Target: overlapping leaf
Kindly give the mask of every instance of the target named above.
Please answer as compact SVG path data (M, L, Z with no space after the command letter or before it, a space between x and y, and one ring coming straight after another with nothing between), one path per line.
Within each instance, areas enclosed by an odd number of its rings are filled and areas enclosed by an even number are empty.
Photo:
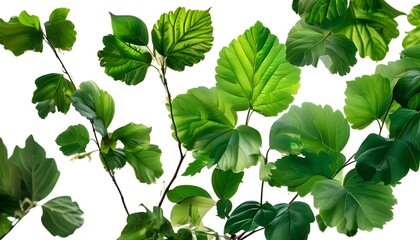
M320 58L331 73L338 73L342 76L350 72L350 68L356 64L357 60L355 56L357 51L356 45L342 34L339 34L331 30L325 30L318 26L308 24L301 20L290 30L286 43L287 48L286 53L287 60L294 65L301 66L311 65L317 67Z
M309 24L322 26L324 28L328 28L339 20L345 16L347 8L348 0L300 0L298 3L298 11L301 16L305 17L305 21Z
M0 195L7 195L13 198L19 198L21 190L21 178L19 170L15 166L13 163L8 160L7 149L0 137ZM3 201L1 205L7 205ZM0 213L2 208L0 206Z
M420 69L418 70L412 70L405 73L398 81L393 90L393 94L396 101L403 107L411 109L418 111L420 110Z
M410 23L411 24L416 27L416 28L407 33L407 36L404 38L403 43L403 48L407 48L420 44L420 4L414 6L407 17L407 18Z
M236 110L244 110L251 109L260 113L266 116L275 116L282 111L285 110L294 99L292 95L296 94L299 87L299 81L300 69L290 64L285 58L286 49L284 45L279 43L278 39L275 35L271 34L269 29L263 26L262 22L257 22L254 26L247 30L235 40L230 43L229 46L222 49L216 70L216 74L217 88L225 92L226 100L229 101Z
M373 183L364 181L355 170L351 170L345 177L343 184L335 180L327 180L321 181L316 184L312 193L314 200L314 206L319 209L319 212L326 225L330 227L336 227L339 232L349 236L353 236L357 233L358 229L363 230L370 231L374 228L382 228L384 224L392 219L393 215L392 211L393 207L396 203L396 200L392 194L392 190L390 186L385 186L381 183Z
M150 184L155 182L157 178L159 178L163 173L162 164L160 160L160 157L162 153L158 146L150 144L147 148L134 151L124 151L126 158L127 162L132 166L135 172L137 179L141 182Z
M111 18L111 22L114 35L121 40L125 42L130 44L134 44L140 46L147 46L149 38L146 24L140 19L134 16L128 15L115 15L110 12Z
M390 115L391 122L390 129L390 137L393 138L400 139L412 145L413 150L420 151L420 139L419 135L420 121L420 113L417 111L408 109L400 108L396 111ZM419 167L414 167L413 170L417 170L415 169ZM416 154L418 158L420 154Z
M131 152L140 150L144 149L148 147L150 143L150 136L151 128L145 127L147 126L140 124L131 123L119 128L112 133L111 142L119 140L124 144L124 150L127 151L131 151Z
M47 38L54 48L65 50L71 50L73 45L76 40L76 33L74 24L71 21L67 20L68 12L69 14L70 9L66 8L56 8L51 14L48 21L44 23L46 32Z
M160 18L154 26L152 30L152 40L154 48L159 54L165 58L166 66L174 70L183 71L186 66L191 66L199 62L205 58L204 54L211 49L213 40L213 30L211 18L209 10L202 11L198 10L187 10L181 7L168 13L162 14Z
M362 129L370 125L373 120L382 120L389 107L392 102L393 98L390 81L379 74L369 76L365 75L361 77L357 77L355 80L347 82L347 87L345 93L346 97L344 109L347 120L352 124L352 128L358 129Z
M56 142L60 147L60 151L62 151L64 155L69 156L74 154L81 153L85 152L86 147L89 142L89 133L85 126L78 124L79 125L74 125L70 126L56 138Z
M126 152L122 149L119 148L115 149L109 148L106 152L102 150L102 147L101 150L100 158L103 164L106 171L112 171L116 169L120 169L124 167L127 161L127 156Z
M215 168L212 175L212 185L215 192L219 199L229 199L233 196L234 196L238 189L244 175L244 172L235 173L229 170L228 171L224 171L220 169L216 168Z
M82 226L84 222L83 216L83 211L81 210L76 202L72 201L71 197L67 196L62 196L50 200L42 205L43 214L41 220L45 228L54 236L66 237L74 233L75 230Z

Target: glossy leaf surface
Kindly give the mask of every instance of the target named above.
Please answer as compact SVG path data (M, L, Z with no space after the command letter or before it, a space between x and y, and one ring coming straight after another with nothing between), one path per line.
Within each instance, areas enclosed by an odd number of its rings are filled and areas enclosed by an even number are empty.
M218 168L215 168L212 175L212 183L213 189L220 200L221 199L229 199L234 196L238 189L244 175L244 172L235 173L230 170L226 171L224 171Z
M114 35L121 40L126 43L133 44L140 46L147 46L149 38L148 31L146 24L140 19L134 16L128 15L115 15L110 13L113 32Z
M162 176L163 172L162 164L160 160L160 157L162 153L158 146L151 144L147 148L137 151L133 152L129 151L123 151L126 155L127 161L133 168L135 172L137 179L141 182L150 184L155 182L158 177Z
M86 147L90 140L88 131L84 125L78 124L79 125L74 125L70 126L56 138L56 142L60 147L60 151L62 151L64 155L69 156L71 155L85 152Z
M55 48L68 51L71 50L76 40L76 36L75 25L71 21L67 20L68 12L69 14L70 9L66 8L57 8L51 13L48 21L44 23L47 37L48 40L52 45Z
M405 73L403 77L399 79L393 90L394 97L397 102L403 107L411 109L418 111L420 110L420 68L419 71L415 70L409 71Z

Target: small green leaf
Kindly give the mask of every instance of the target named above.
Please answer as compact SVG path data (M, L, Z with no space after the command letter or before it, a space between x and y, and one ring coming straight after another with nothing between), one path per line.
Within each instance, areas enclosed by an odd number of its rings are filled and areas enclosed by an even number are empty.
M402 46L406 49L417 45L420 44L420 27L417 27L406 34L408 35L403 39Z
M62 196L50 200L42 205L43 214L41 220L45 228L54 236L66 237L74 233L74 231L83 225L84 220L82 216L83 212L79 207L77 203L72 201L71 197L67 196Z
M411 25L419 27L420 25L420 4L418 4L411 9L410 13L407 17L407 19Z
M393 90L393 94L396 101L403 107L411 109L418 111L420 110L420 71L416 71L412 70L414 71L409 71L404 74L404 76L399 79Z
M115 15L110 13L113 32L114 35L121 40L127 43L133 44L141 46L147 46L149 38L146 24L140 19L134 16L126 15Z
M47 38L54 48L70 51L72 47L76 40L76 33L74 24L71 21L67 20L67 16L70 10L71 9L65 8L56 8L51 14L48 21L44 23L45 27Z
M352 124L352 128L357 129L363 129L371 124L372 121L377 120L382 120L392 101L393 97L391 89L390 81L379 74L369 76L365 75L361 77L357 77L355 80L347 82L347 87L345 93L346 96L344 110L347 120Z
M85 126L78 124L79 125L74 125L70 126L56 138L56 142L60 147L60 151L62 151L64 155L69 156L71 155L85 152L86 147L89 142L89 133Z
M202 225L202 220L206 213L215 205L215 201L208 197L198 196L194 197L190 197L183 200L175 204L171 212L171 221L173 226L179 226L189 224L197 227Z
M98 88L95 82L91 81L80 83L80 88L76 91L75 91L71 97L73 101L73 105L78 112L89 120L94 124L96 130L103 136L107 134L107 129L111 122L113 118L115 109L113 100L111 96L106 92Z
M105 73L110 76L115 80L120 80L124 82L128 85L136 85L144 80L148 69L151 66L152 58L151 54L146 50L126 43L113 35L108 35L103 37L104 48L97 53L100 61L100 66L105 67Z
M198 173L200 173L202 169L206 166L208 166L210 160L209 158L209 154L205 152L199 151L193 151L193 153L192 154L195 160L189 164L187 168L183 174L181 175L184 176L193 176Z
M327 228L328 227L325 222L321 216L321 215L318 214L316 217L316 221L319 229L321 232L324 232Z
M123 151L126 155L127 161L133 168L135 172L137 179L141 182L150 184L155 182L157 178L159 178L163 173L162 164L160 160L161 153L162 153L158 146L151 144L146 148L135 152L127 151Z
M315 219L311 209L308 204L301 202L294 202L290 204L281 204L274 206L277 210L277 215L272 221L266 228L264 232L266 239L281 239L296 240L307 239L310 232L310 224L315 221Z
M230 170L224 171L218 168L215 168L212 175L212 185L215 192L219 199L229 199L234 196L238 189L244 175L244 172L235 173Z
M393 217L392 208L397 202L392 193L391 187L385 186L381 183L376 184L364 181L355 170L351 170L346 176L343 184L335 180L325 180L317 183L312 194L314 198L314 205L319 211L320 215L328 227L337 227L338 232L351 236L356 234L358 229L363 230L370 231L374 228L382 228L386 222L390 221Z
M220 53L216 69L216 79L217 83L216 87L226 93L222 96L233 106L235 110L245 110L250 109L260 113L266 116L275 116L282 111L288 108L289 104L294 100L293 96L299 88L300 69L290 64L285 58L286 50L285 46L279 43L278 39L275 35L271 34L269 29L263 26L262 22L258 22L247 30L235 40L230 43L228 47L223 48Z
M187 10L182 7L168 13L162 14L160 18L154 26L152 30L152 39L153 45L156 51L165 58L166 64L169 68L179 71L183 71L186 66L191 66L198 63L204 59L204 54L211 49L213 40L213 30L211 18L209 10L204 11L198 10Z
M174 240L192 240L194 239L192 233L190 229L184 228L182 228L177 231L177 232L174 236Z
M15 56L22 55L25 51L30 50L37 52L42 52L43 48L42 39L43 41L43 34L42 30L40 26L39 18L37 16L29 15L26 11L22 11L19 17L13 17L8 21L10 22L6 22L0 18L0 44L4 45L4 49L12 51Z
M120 140L124 145L124 150L127 151L134 152L145 149L149 146L150 142L150 135L151 129L141 124L130 123L119 128L113 132L111 141L115 141Z
M23 182L21 187L25 190L26 196L33 201L40 201L50 194L54 187L60 175L55 160L51 158L46 158L45 150L36 142L32 136L29 136L26 141L24 149L16 146L10 160L20 171Z
M174 203L178 203L188 198L193 197L199 197L197 196L211 198L211 195L205 190L200 187L195 186L191 185L181 185L179 186L178 186L173 189L169 190L167 195L168 199L169 200Z
M230 200L226 199L221 199L216 202L217 211L217 216L223 219L228 218L230 213L232 209L232 203Z

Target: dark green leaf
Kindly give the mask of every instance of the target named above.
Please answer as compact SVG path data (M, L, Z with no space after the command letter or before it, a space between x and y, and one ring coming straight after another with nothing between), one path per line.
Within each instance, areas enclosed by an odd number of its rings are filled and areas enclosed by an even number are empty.
M114 150L109 148L107 152L101 152L100 157L106 171L110 170L112 171L116 169L120 169L124 167L127 161L128 156L127 158L126 152L122 149L116 149Z
M382 120L388 109L393 99L390 81L379 74L369 76L365 75L361 77L357 77L355 80L347 82L347 87L345 93L346 96L344 110L347 120L352 124L352 128L357 129L363 129L371 124L372 121L377 120Z
M166 64L169 68L179 71L183 71L186 66L191 66L199 62L204 59L204 54L211 49L213 40L213 28L209 10L204 11L196 10L187 10L182 7L168 13L162 14L160 18L154 26L152 30L152 39L153 45L156 51L165 58Z
M183 200L175 204L171 212L171 221L173 226L185 225L188 224L191 226L195 226L197 227L202 226L202 220L206 213L215 205L215 201L208 197L198 196L194 197L190 197Z
M209 154L205 152L199 151L193 151L193 153L192 154L195 160L189 164L187 168L183 174L181 175L184 176L193 176L198 173L200 173L203 168L208 165L210 160L209 158Z
M271 128L270 135L270 148L283 152L296 153L300 153L305 149L315 152L326 151L324 152L333 151L340 152L346 144L349 138L350 128L342 113L338 111L333 111L331 107L327 105L324 107L318 106L311 103L303 103L301 108L294 106L290 108L288 113L285 114L276 121Z
M42 39L43 41L43 33L41 28L39 19L37 16L29 15L26 11L22 11L19 17L13 17L8 21L10 22L6 22L0 18L0 44L4 45L5 49L12 51L15 56L22 55L25 51L30 50L37 52L42 52L43 48Z
M10 160L20 171L23 182L22 184L29 195L24 197L29 197L32 201L39 201L45 198L53 189L60 175L55 160L51 158L46 158L45 150L36 142L32 136L29 136L26 141L24 149L16 146Z
M322 215L318 215L316 217L316 221L319 229L322 233L323 232L327 229L328 226L325 223L325 222L321 216Z
M193 197L202 197L211 198L210 194L205 190L200 187L195 186L191 185L182 185L178 186L173 189L169 190L167 195L168 199L169 200L174 203L178 203L188 198Z
M403 77L399 79L393 90L393 94L396 101L403 107L411 109L418 111L420 110L420 71L407 71Z
M136 85L144 80L148 69L151 65L152 57L148 51L138 47L126 43L113 35L108 35L103 37L104 48L97 53L100 61L100 66L105 67L105 73L110 76L115 80L120 80L129 85Z
M74 231L83 225L84 220L82 216L83 212L79 207L77 203L72 201L71 197L67 196L62 196L50 200L46 203L42 205L43 214L41 220L45 228L54 236L66 237L74 233Z
M95 82L91 81L80 83L80 88L70 97L73 101L73 105L78 112L89 120L94 123L95 129L103 136L107 134L107 128L110 124L113 118L115 109L114 108L114 102L111 96L106 92L98 88Z
M45 27L47 38L54 48L65 50L71 50L73 45L76 40L76 33L74 24L71 21L67 20L67 16L70 10L71 9L65 8L56 8L51 14L48 21L44 23Z
M38 103L36 107L38 111L38 115L42 118L45 118L50 112L54 113L56 109L64 114L68 112L72 101L70 97L76 90L72 82L71 82L64 77L63 74L52 73L50 74L44 75L36 79L35 82L37 88L34 92L32 100L32 103Z
M390 129L390 137L400 139L412 145L411 149L418 152L420 149L420 140L419 136L420 122L420 115L418 111L411 110L402 108L400 108L390 115L391 122ZM414 170L418 169L415 166L413 169Z
M314 198L314 206L318 209L321 216L327 226L332 227L337 227L338 232L351 236L355 235L358 229L363 230L370 231L374 228L382 228L385 223L391 220L393 216L392 209L397 202L392 193L391 187L385 186L381 183L376 184L364 181L355 170L351 170L346 176L343 184L335 180L325 180L317 183L312 194Z
M6 198L5 194L8 195L11 201L14 198L19 198L21 193L21 178L20 173L13 163L8 160L8 156L7 149L3 142L0 137L0 194L5 196L0 198ZM0 212L2 212L2 207L7 205L3 202L1 202Z
M226 199L221 199L216 202L217 211L217 216L223 219L228 218L230 213L232 209L232 203L230 200Z
M294 202L290 204L281 204L274 206L278 211L277 215L267 227L264 232L265 232L266 239L272 240L283 239L294 240L298 240L307 239L310 232L310 224L315 221L315 219L311 209L308 204L301 202Z
M1 238L6 235L5 234L9 232L12 227L12 222L8 219L8 215L6 214L0 213L0 238Z
M292 5L292 10L296 13L298 13L298 5L300 0L293 0Z
M235 40L230 43L228 47L223 48L219 55L220 57L217 63L216 74L217 88L225 92L224 99L231 103L235 110L244 110L251 109L266 116L275 116L282 111L288 108L289 104L294 100L293 95L296 94L299 87L300 69L290 64L285 58L286 50L285 46L279 43L278 39L275 35L271 34L269 29L263 26L262 22L257 22L254 26L247 30Z
M357 60L355 56L357 51L357 49L353 42L349 40L346 36L334 32L330 30L325 30L318 26L306 24L302 19L290 30L286 43L287 48L286 53L287 60L294 65L301 66L312 65L317 68L319 59L323 60L324 65L328 68L331 73L338 73L342 76L350 72L350 68L356 64Z
M127 43L133 44L141 46L147 46L149 38L146 24L140 19L134 16L126 15L115 15L110 12L113 32L114 35L121 40Z
M182 228L177 231L177 232L174 236L174 240L193 240L193 236L191 230L186 228Z
M340 19L344 17L346 13L348 2L348 0L300 0L298 5L299 7L299 12L301 16L305 17L305 19L308 24L321 26L324 28L328 28L337 23Z
M124 150L127 151L134 152L145 149L149 146L150 142L150 135L151 129L141 124L130 123L122 127L121 127L113 132L111 141L115 141L120 140L124 145Z
M238 189L244 175L244 172L235 173L230 170L224 171L218 168L215 168L212 175L212 185L215 192L219 199L229 199L233 196L234 196Z
M141 182L150 184L155 182L157 178L159 178L163 173L162 164L160 160L161 152L158 146L151 144L147 148L134 152L128 151L124 151L127 157L127 161L133 168L135 172L137 179Z
M64 155L69 156L74 154L81 153L85 152L86 147L89 142L90 138L89 137L89 133L85 126L78 124L79 125L74 125L70 126L56 138L56 142L60 147L60 151L62 151Z

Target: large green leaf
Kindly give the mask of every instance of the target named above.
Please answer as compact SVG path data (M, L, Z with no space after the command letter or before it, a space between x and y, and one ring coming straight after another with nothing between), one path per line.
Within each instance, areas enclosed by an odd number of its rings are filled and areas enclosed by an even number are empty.
M121 40L127 43L142 46L147 46L149 38L147 27L145 23L140 19L134 16L126 15L115 15L110 13L113 32L114 35Z
M35 82L37 88L33 94L32 103L38 103L36 107L38 111L38 115L42 118L45 118L50 112L53 113L57 110L63 113L67 113L70 108L72 101L70 97L76 90L72 82L66 79L63 74L52 73L50 74L44 75L36 79Z
M215 168L212 175L212 185L215 192L219 199L229 199L233 196L234 196L238 189L244 175L244 172L235 173L230 170L226 171L224 171L218 168Z
M419 71L415 70L409 71L404 74L398 81L393 90L393 94L396 101L403 107L411 109L418 111L420 110L420 68Z
M7 149L3 142L3 141L0 137L0 195L7 195L13 198L19 198L21 190L21 178L19 170L15 166L13 163L8 160ZM2 209L0 206L0 213ZM0 204L3 205L4 203Z
M317 68L319 59L323 60L324 65L328 68L331 73L338 73L342 76L350 72L350 67L355 65L357 61L356 56L357 49L353 42L349 40L345 35L335 33L331 30L325 30L318 26L306 24L302 19L290 30L286 43L287 48L286 53L287 60L291 63L298 66L312 65Z
M85 152L86 147L90 140L89 135L89 133L85 126L78 124L79 125L74 125L70 126L56 138L56 142L60 147L60 151L62 151L64 155L69 156L74 154L81 153Z
M100 61L100 65L105 68L105 73L110 76L115 80L120 80L129 85L136 85L144 80L148 69L151 66L152 56L147 50L125 42L114 35L108 35L103 37L104 48L97 53Z
M391 187L385 186L381 183L376 184L364 181L355 170L351 170L345 177L343 184L335 180L327 180L321 181L316 184L312 193L314 200L314 205L319 211L320 215L328 227L337 227L338 232L343 233L349 236L353 236L357 233L358 229L370 231L374 228L382 228L385 223L391 220L393 216L392 209L397 202L392 193Z
M89 120L94 124L96 130L103 136L107 134L107 128L110 124L113 118L115 109L114 108L114 102L111 96L106 92L98 88L95 82L91 81L87 81L80 84L80 88L76 91L75 91L71 97L73 101L73 105L78 112Z
M27 197L34 201L39 201L45 198L53 189L59 177L60 173L57 169L57 166L55 160L50 158L46 158L45 150L36 142L32 136L29 136L26 141L24 148L15 147L15 148L10 160L19 170L23 181L22 186L25 190Z
M133 168L135 172L137 179L141 182L150 184L155 182L157 178L159 178L163 173L162 164L160 160L161 152L158 146L151 144L146 148L134 152L128 151L123 151L126 155L127 161Z
M43 34L42 30L40 26L40 22L38 17L33 15L29 15L26 11L22 11L18 17L13 17L7 22L6 22L0 18L0 44L4 45L5 49L12 51L15 56L21 55L28 50L32 50L36 52L42 52L43 48L42 39L43 41Z
M289 191L297 191L301 197L311 192L316 182L327 179L332 179L340 168L344 165L345 158L342 154L334 152L321 152L318 154L307 152L302 153L306 157L304 158L294 155L289 155L277 160L275 164L276 168L272 170L273 178L277 178L277 181L281 183L282 186L287 186Z
M327 105L324 107L318 106L311 103L303 103L301 108L293 105L288 112L281 117L272 125L270 133L270 148L283 152L299 153L305 149L315 152L326 151L324 152L333 151L340 152L346 144L349 138L350 128L342 113L338 111L333 111L331 107Z
M178 95L173 101L173 113L179 137L184 147L189 150L197 149L197 146L202 138L214 138L230 132L235 127L237 120L236 112L233 111L229 105L219 98L219 95L215 88L209 89L202 87L191 89L186 93Z
M141 239L148 240L165 239L162 237L171 237L174 233L169 221L164 217L162 209L158 207L154 207L152 212L146 208L146 212L142 212L130 214L127 218L127 224L124 228L118 240L136 240Z
M204 54L211 49L213 40L213 30L211 18L209 10L202 11L200 10L187 10L182 7L168 13L162 14L160 18L154 26L152 30L152 40L154 48L159 54L165 58L166 65L173 70L182 71L184 70L186 66L191 66L199 62L205 58Z
M307 239L310 232L310 224L315 221L315 219L311 209L308 204L301 202L294 202L290 204L281 204L274 206L278 211L277 215L273 220L267 227L264 232L267 240L276 240L281 239L296 240L300 240Z
M298 4L298 8L299 14L303 17L305 17L305 21L309 24L322 26L324 28L328 28L335 24L339 20L344 17L347 9L348 0L300 0Z
M392 102L393 98L390 81L379 74L369 76L365 75L361 77L357 77L355 80L347 82L347 87L345 93L346 97L344 109L347 120L352 124L352 128L357 129L362 129L370 125L373 120L382 120Z
M54 236L66 237L74 233L74 231L83 225L84 220L82 216L84 212L81 210L76 202L72 201L71 197L67 196L62 196L50 200L42 205L43 214L41 220L45 228Z
M269 203L260 204L259 202L253 201L248 201L239 205L232 213L230 218L226 222L224 228L224 232L232 234L239 232L241 230L248 232L254 230L259 226L266 227L276 217L277 213L277 209Z
M145 149L149 146L150 142L150 135L151 129L141 124L130 123L119 128L112 133L111 141L115 141L120 140L124 145L124 150L127 151L134 152Z
M225 93L224 98L231 103L236 110L244 110L251 109L260 113L266 116L275 116L280 112L288 108L289 105L294 99L292 95L296 94L299 87L299 81L300 69L290 64L285 58L286 49L284 45L279 43L278 39L275 35L271 34L269 29L263 26L262 22L257 22L254 26L247 30L235 40L234 40L226 47L221 50L216 71L217 88L221 90Z
M73 45L76 40L76 33L74 24L71 21L67 20L67 16L70 10L71 9L65 8L57 8L50 14L49 21L45 22L45 29L47 38L54 48L65 50L71 50Z

